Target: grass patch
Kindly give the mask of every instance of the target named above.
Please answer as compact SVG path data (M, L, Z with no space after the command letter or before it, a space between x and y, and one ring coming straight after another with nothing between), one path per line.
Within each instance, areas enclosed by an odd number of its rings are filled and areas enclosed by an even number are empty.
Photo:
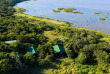
M58 10L51 10L56 13L61 12Z
M102 12L98 12L96 13L92 13L96 15L99 14L104 14Z
M26 11L27 10L20 8L15 7L17 6L12 7L16 10L15 14L20 13L22 13Z
M45 35L49 40L53 40L57 38L63 38L63 36L62 35L58 35L53 31L44 31L43 35L44 33L44 37Z
M51 10L56 13L63 11L62 10L64 11L62 12L71 13L78 14L76 13L80 14L84 14L82 12L76 11L78 12L74 12L72 11L77 9L74 8L58 8L58 10Z
M109 18L105 16L104 16L103 18Z
M104 18L99 18L100 22L101 21L107 20Z
M73 12L73 14L83 14L85 13L79 12Z
M58 8L58 10L63 10L65 8Z
M62 12L72 13L74 9L75 10L77 9L74 8L67 8L63 9L64 11Z

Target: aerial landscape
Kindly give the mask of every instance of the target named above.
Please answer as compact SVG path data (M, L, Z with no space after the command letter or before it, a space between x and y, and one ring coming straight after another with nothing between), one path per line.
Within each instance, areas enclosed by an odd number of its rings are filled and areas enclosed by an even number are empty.
M0 0L0 74L110 74L110 1L108 0L54 0Z

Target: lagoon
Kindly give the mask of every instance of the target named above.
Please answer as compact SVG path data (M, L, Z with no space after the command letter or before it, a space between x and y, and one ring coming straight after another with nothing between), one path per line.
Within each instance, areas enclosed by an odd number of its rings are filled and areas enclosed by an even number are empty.
M26 9L27 11L23 13L30 15L37 16L41 17L48 18L61 21L66 21L72 23L71 27L72 26L77 27L90 29L100 31L102 32L110 35L110 14L108 16L107 13L110 13L110 2L109 0L68 0L70 1L66 0L39 0L35 1L26 1L18 3L14 6L16 6L20 8ZM83 14L79 14L67 13L63 12L55 13L51 10L57 10L57 8L73 8L78 9L74 11L79 11L85 13ZM97 19L102 18L105 17L109 17L107 18L105 19L107 20L101 21ZM98 12L102 12L103 14L94 15L93 13L97 13Z

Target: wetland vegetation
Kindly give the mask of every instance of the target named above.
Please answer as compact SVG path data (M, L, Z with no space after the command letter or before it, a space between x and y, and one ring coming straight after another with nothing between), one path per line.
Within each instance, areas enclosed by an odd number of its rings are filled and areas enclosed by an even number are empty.
M76 12L72 12L75 14L85 14L83 13L78 11Z
M58 10L51 10L56 13L61 12Z
M99 18L99 20L103 21L107 19L104 18Z
M78 9L73 8L58 8L58 10L53 10L51 11L58 13L56 12L61 12L62 11L68 13L80 14L84 14L84 13L77 11L73 11Z
M96 12L98 13L93 13L93 14L97 15L100 14L104 14L101 12Z
M109 17L105 16L103 18L99 18L100 21L103 21L107 19Z
M105 18L109 18L106 16L102 17Z
M62 12L71 13L75 10L77 9L74 8L67 8L63 9L64 11Z
M64 10L64 8L58 8L58 10Z

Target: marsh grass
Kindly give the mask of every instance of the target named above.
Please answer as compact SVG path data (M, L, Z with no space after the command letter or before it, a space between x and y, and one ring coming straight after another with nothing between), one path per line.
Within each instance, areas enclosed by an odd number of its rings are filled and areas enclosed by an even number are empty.
M73 12L73 14L84 14L84 13L77 11L78 12Z
M51 10L56 13L61 12L58 10Z
M44 33L44 37L45 35L49 40L53 40L57 38L63 38L63 36L61 35L55 35L57 34L53 31L44 31L43 35Z
M107 20L104 18L99 18L100 22L101 21Z
M72 13L74 9L75 10L77 9L74 8L67 8L63 9L64 11L62 12Z
M102 17L105 18L109 18L106 16Z
M103 14L102 12L96 12L98 13L93 13L94 15Z
M70 13L79 14L84 14L84 13L77 11L73 12L73 11L78 9L73 8L58 8L58 10L51 10L56 13L57 13L62 11L66 13Z
M58 8L58 10L63 10L65 8Z

